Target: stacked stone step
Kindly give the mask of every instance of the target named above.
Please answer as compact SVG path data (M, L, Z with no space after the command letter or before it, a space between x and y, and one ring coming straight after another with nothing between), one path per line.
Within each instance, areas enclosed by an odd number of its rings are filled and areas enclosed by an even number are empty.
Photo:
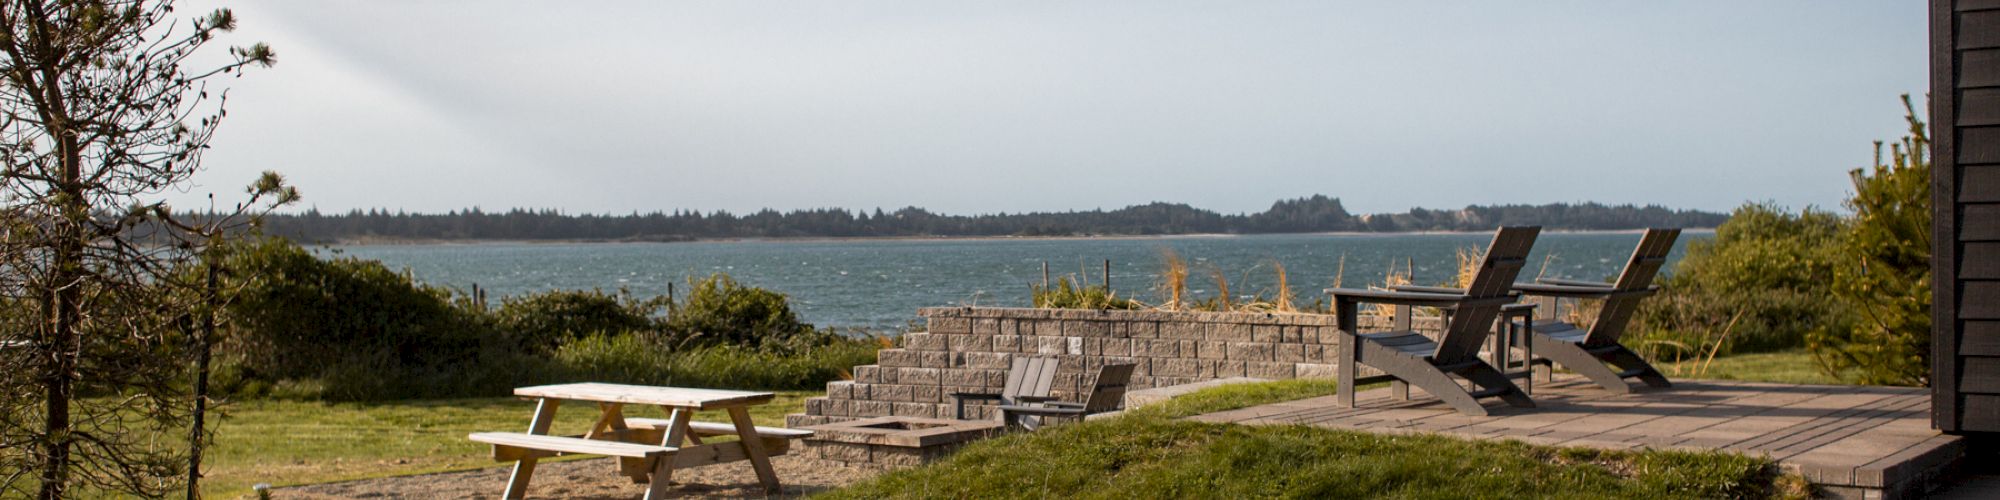
M956 418L953 392L998 393L1004 386L1009 366L1016 355L1052 356L1060 360L1052 394L1067 401L1081 401L1091 381L1084 378L1106 363L1135 363L1131 390L1237 377L1272 379L1333 376L1339 340L1332 315L987 308L929 308L919 311L928 320L928 331L904 335L902 347L879 351L877 364L854 367L852 380L829 383L826 396L807 400L806 413L787 416L787 426L802 426L880 416ZM982 419L991 416L991 405L967 404L965 418ZM1387 327L1387 318L1363 316L1363 329ZM1436 328L1419 318L1418 328Z

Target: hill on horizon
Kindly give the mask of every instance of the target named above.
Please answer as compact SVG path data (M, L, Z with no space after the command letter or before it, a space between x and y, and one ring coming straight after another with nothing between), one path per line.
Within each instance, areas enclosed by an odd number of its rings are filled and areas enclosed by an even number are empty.
M264 222L265 233L304 242L320 243L377 239L408 240L555 240L678 241L731 238L971 236L1078 236L1307 233L1314 232L1398 232L1482 230L1504 225L1536 225L1559 230L1620 230L1653 227L1713 228L1728 218L1727 214L1694 210L1677 210L1655 205L1607 205L1593 202L1534 205L1476 205L1454 210L1414 209L1400 213L1351 215L1336 197L1316 196L1279 200L1262 213L1224 214L1179 203L1157 202L1111 210L953 215L938 214L914 206L888 212L824 208L780 212L769 208L740 216L726 211L704 212L684 210L623 215L567 214L555 209L516 209L489 213L478 208L431 214L373 209L326 215L315 209L300 213L268 215Z

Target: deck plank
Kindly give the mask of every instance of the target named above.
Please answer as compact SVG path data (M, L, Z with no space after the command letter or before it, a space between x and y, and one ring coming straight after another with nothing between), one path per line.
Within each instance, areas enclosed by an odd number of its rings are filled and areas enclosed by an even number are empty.
M1194 416L1189 419L1221 423L1305 425L1391 435L1437 434L1484 440L1511 439L1536 444L1618 450L1657 449L1717 450L1769 457L1819 485L1867 489L1907 486L1913 479L1959 459L1965 447L1962 438L1939 433L1929 427L1929 392L1920 388L1831 386L1678 379L1672 389L1637 388L1632 394L1617 395L1603 392L1576 375L1536 384L1536 408L1488 407L1492 416L1466 416L1416 390L1410 402L1393 400L1385 387L1360 392L1354 408L1339 407L1331 396Z

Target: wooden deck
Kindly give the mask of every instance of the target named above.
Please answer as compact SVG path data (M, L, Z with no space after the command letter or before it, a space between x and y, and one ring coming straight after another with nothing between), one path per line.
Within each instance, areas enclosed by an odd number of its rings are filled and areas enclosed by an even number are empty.
M1433 433L1480 439L1512 439L1535 444L1613 449L1676 449L1721 450L1770 457L1805 476L1833 497L1899 498L1921 493L1958 462L1965 448L1962 438L1939 433L1929 426L1929 391L1916 388L1821 386L1722 381L1675 381L1675 388L1663 390L1640 388L1630 395L1610 395L1577 376L1559 376L1554 382L1537 382L1532 393L1539 408L1527 409L1488 404L1492 417L1465 416L1415 390L1411 401L1392 401L1386 387L1360 393L1357 408L1342 408L1329 396L1197 416L1194 420L1249 424L1301 424L1378 433Z

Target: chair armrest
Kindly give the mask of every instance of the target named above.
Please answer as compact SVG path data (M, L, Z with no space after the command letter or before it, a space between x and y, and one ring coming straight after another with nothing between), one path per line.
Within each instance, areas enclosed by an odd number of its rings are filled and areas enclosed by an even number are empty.
M1060 399L1056 397L1046 396L1017 396L1014 400L1025 403L1045 403L1057 401Z
M1573 298L1607 298L1618 291L1607 287L1562 285L1535 283L1514 283L1513 289L1527 295Z
M1067 408L1082 409L1086 407L1086 405L1082 403L1060 402L1049 402L1044 405L1049 407L1058 408Z
M1580 287L1607 288L1612 288L1614 285L1610 283L1552 278L1537 278L1536 282L1541 284L1565 286Z
M1465 296L1450 294L1339 288L1329 288L1324 291L1338 300L1348 300L1356 302L1396 304L1419 306L1446 307L1457 306L1465 300Z
M1398 285L1389 287L1391 291L1446 294L1462 295L1466 293L1466 289L1462 288L1423 286L1408 285Z
M1623 290L1601 287L1587 287L1559 285L1515 283L1512 287L1523 294L1556 297L1595 299L1603 299L1617 297L1651 295L1659 290L1657 286L1636 290Z
M1038 416L1074 416L1084 414L1084 410L1080 408L1009 405L997 407L1004 414L1020 414Z
M1467 298L1465 295L1340 288L1331 288L1324 290L1333 296L1336 302L1348 301L1364 303L1377 303L1447 308L1499 305L1513 302L1517 299L1513 294L1497 297Z

